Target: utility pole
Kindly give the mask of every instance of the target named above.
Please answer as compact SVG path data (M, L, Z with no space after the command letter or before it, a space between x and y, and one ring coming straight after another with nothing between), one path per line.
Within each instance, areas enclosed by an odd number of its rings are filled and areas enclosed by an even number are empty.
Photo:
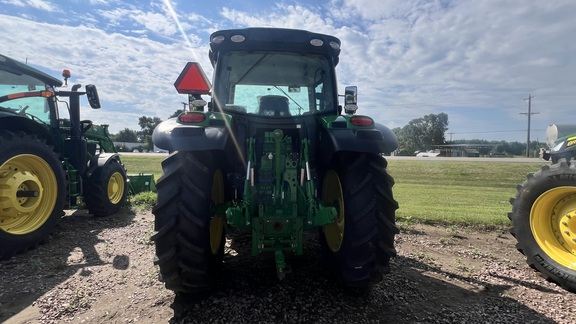
M523 100L528 100L528 112L526 113L519 113L522 115L527 115L528 119L527 136L526 153L526 157L530 157L529 151L530 143L530 131L531 119L531 115L538 114L540 113L538 112L531 112L531 99L534 97L529 94L529 97Z
M450 143L452 140L452 135L456 133L453 132L448 132L447 134L451 135L450 136Z

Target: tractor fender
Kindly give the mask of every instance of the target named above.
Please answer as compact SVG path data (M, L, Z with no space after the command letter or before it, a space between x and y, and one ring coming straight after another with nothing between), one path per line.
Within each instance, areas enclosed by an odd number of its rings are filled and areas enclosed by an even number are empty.
M374 128L357 129L343 128L322 128L320 131L320 137L319 148L320 152L319 157L321 161L327 163L336 152L343 151L360 152L381 154L382 153L389 154L398 148L398 141L394 132L387 127L379 123L375 123Z
M0 129L16 132L20 131L29 134L34 134L41 138L45 139L49 145L55 145L54 140L47 127L38 127L42 124L40 124L27 117L4 112L0 112Z
M88 163L88 168L86 174L88 178L92 175L92 174L97 168L105 166L107 164L113 159L119 158L120 154L118 153L100 153L102 154L97 154L91 158L89 162Z
M177 123L175 118L171 118L159 124L155 129L152 136L153 143L158 148L170 151L186 151L209 150L224 150L229 139L229 131L224 127L208 127L193 125L185 125Z

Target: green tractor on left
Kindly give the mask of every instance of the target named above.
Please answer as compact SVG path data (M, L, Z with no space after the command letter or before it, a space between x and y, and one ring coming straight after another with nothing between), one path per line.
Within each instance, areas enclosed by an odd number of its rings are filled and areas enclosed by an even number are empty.
M99 97L95 85L87 85L80 92L81 85L77 84L67 87L67 81L71 73L67 70L63 71L64 82L27 65L0 54L0 259L6 259L30 249L46 241L64 213L63 209L76 209L82 201L94 216L106 216L116 212L126 200L129 184L126 171L108 134L107 125L93 125L90 120L80 120L80 97L86 95L90 106L95 109L100 108ZM58 104L63 108L67 107L69 118L60 118Z

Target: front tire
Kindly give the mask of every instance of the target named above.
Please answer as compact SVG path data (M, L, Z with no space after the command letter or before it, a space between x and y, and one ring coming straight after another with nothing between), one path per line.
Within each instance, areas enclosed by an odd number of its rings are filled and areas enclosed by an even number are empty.
M382 274L389 272L389 259L397 254L394 245L394 238L399 232L395 224L395 210L399 207L392 194L393 178L386 173L387 161L377 154L340 153L334 160L324 176L322 190L322 198L325 203L336 205L338 212L338 218L336 222L324 226L320 234L320 242L330 270L345 286L356 287L367 287L376 283L382 279Z
M101 217L108 216L117 212L126 200L128 191L126 170L120 162L115 159L111 159L108 163L96 169L91 175L84 188L84 199L90 213L97 217Z
M151 239L155 242L156 248L155 264L159 266L161 277L167 289L185 293L197 293L208 290L214 285L223 258L225 238L224 215L216 215L216 206L225 202L225 193L222 172L218 166L220 159L212 152L197 152L179 151L172 154L162 162L163 174L157 182L157 203L153 209L155 217L155 230Z
M576 167L562 159L558 163L551 166L542 166L540 171L533 174L529 174L527 180L519 186L515 198L511 198L512 210L508 215L512 223L511 233L517 240L516 248L526 256L527 262L530 266L540 272L545 279L556 283L568 291L576 292Z
M39 244L46 241L63 214L67 188L66 179L63 167L56 154L45 143L34 136L18 132L0 131L0 259L7 259L14 255L35 247Z

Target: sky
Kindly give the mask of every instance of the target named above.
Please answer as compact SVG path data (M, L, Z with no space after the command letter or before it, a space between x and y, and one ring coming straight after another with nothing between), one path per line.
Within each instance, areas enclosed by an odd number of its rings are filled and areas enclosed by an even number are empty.
M337 36L342 42L342 50L337 68L339 93L343 94L345 86L354 85L358 87L359 114L367 115L390 128L403 127L412 120L430 114L447 113L449 120L446 140L477 139L527 142L528 114L530 104L531 140L544 141L547 124L576 122L576 1L470 0L333 0L329 1L219 0L204 1L192 0L0 0L0 53L25 62L58 78L64 68L72 71L71 83L96 84L102 103L101 110L91 110L85 102L81 117L97 124L109 124L111 134L124 129L140 130L137 118L144 116L166 119L182 106L187 97L176 92L173 84L188 61L199 61L210 79L213 72L207 56L209 35L217 30L251 27L275 27L301 29Z

